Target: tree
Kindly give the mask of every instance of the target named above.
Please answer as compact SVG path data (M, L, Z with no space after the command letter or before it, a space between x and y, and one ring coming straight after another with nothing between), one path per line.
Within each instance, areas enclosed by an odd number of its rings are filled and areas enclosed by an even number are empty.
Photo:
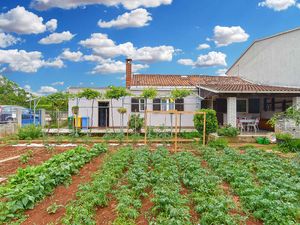
M92 89L86 88L87 89L83 89L83 91L78 94L79 98L86 98L88 100L92 100L92 105L91 122L91 127L93 127L93 119L94 105L94 101L102 96L100 92Z
M15 83L0 75L0 105L17 105L27 107L29 107L29 100L31 96L33 95L27 92L23 89L19 87L19 85Z
M140 96L141 97L145 99L145 110L147 110L147 100L150 99L154 99L157 95L157 90L154 88L145 88Z
M110 86L106 91L105 96L108 100L109 98L111 102L111 109L112 125L114 132L114 122L113 111L113 107L112 103L113 99L118 100L121 98L122 98L122 106L124 109L124 97L129 96L130 94L124 87L120 87Z
M191 96L191 91L186 89L180 89L176 88L172 90L171 93L171 98L175 99L173 100L179 99L183 99L189 96L190 94ZM181 115L180 113L179 122L180 120L179 133L181 130Z

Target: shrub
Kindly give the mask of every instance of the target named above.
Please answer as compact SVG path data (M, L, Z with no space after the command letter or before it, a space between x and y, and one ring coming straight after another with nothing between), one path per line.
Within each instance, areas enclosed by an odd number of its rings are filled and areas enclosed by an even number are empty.
M129 120L129 124L128 124L130 129L131 129L135 132L136 132L140 133L142 128L144 124L144 118L142 118L141 119L140 114L133 114L135 115L131 115Z
M207 136L208 134L216 132L218 128L218 123L216 115L216 111L212 109L202 109L197 112L206 112L206 132ZM198 132L201 134L203 133L204 117L204 115L200 114L198 114L194 116L194 125Z
M217 132L219 136L234 137L238 136L240 132L239 131L238 129L233 127L230 125L226 126L225 126L217 130Z
M19 139L22 140L34 139L42 137L42 128L39 126L32 125L28 125L20 128L18 134Z
M277 135L276 133L277 144L280 150L284 152L299 152L300 150L300 139L293 139L293 136L291 134L287 133L278 133Z
M216 149L219 150L226 149L224 148L228 147L228 141L226 139L220 138L213 141L210 141L208 144L208 146Z
M293 137L291 134L287 133L278 133L276 135L276 139L280 142L289 141L294 138Z

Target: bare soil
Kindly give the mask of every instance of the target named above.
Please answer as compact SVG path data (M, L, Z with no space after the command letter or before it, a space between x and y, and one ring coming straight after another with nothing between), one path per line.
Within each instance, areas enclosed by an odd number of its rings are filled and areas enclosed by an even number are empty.
M24 225L33 225L31 224L45 225L51 222L55 223L60 224L60 220L63 216L65 212L65 206L72 200L76 199L76 193L80 184L83 184L91 181L91 177L93 173L97 171L103 162L106 154L102 154L94 159L89 163L80 169L79 173L73 176L72 177L72 183L68 187L64 186L60 186L55 189L52 195L47 197L43 200L31 210L28 210L26 214L30 217L22 224ZM47 208L53 204L54 202L58 205L63 205L64 207L59 208L55 214L47 214Z
M17 169L20 168L24 168L29 165L31 166L38 165L55 155L71 149L71 147L55 147L53 151L49 152L46 148L37 148L19 147L7 146L3 148L0 148L0 159L4 159L24 154L28 152L30 150L32 150L33 154L33 156L29 159L28 163L22 164L19 159L16 159L0 163L0 177L6 177L15 173L16 173Z

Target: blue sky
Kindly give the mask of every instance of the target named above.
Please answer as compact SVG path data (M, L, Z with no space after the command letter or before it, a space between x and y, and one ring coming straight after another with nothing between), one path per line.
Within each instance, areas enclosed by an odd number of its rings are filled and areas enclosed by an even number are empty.
M254 40L300 26L300 8L296 0L207 0L136 0L134 5L131 0L63 0L0 0L0 73L22 86L35 93L46 94L66 89L70 86L87 86L91 87L113 85L124 85L124 62L127 56L134 59L135 73L184 74L206 74L211 75L222 74L241 54ZM85 2L93 2L90 6Z

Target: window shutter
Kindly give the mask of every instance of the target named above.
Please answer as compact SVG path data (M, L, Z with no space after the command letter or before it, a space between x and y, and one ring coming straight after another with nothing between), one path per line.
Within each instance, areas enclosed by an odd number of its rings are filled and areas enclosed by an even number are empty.
M180 111L184 111L184 99L183 98L181 99L176 99L175 102L175 110Z
M159 98L155 98L154 100L153 98L153 111L161 111L161 100Z
M248 105L249 113L256 113L256 114L260 113L260 99L249 99L248 101Z
M139 112L139 99L137 98L132 98L131 101L131 112Z

